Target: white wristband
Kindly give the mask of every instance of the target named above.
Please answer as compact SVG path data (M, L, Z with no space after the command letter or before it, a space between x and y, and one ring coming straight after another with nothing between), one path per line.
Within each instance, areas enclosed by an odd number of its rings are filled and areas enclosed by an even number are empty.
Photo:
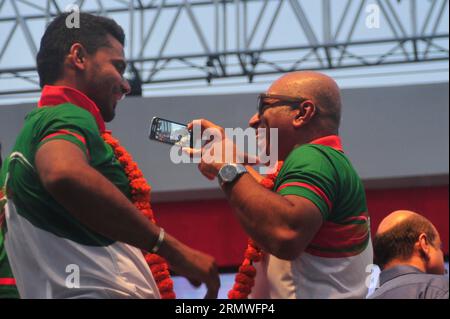
M157 253L157 252L160 248L164 240L165 234L164 228L160 227L160 230L158 239L155 245L151 250L151 253Z

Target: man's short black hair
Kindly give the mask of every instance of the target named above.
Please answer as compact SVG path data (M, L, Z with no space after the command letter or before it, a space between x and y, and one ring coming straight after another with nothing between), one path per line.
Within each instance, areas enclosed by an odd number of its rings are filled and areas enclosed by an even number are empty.
M62 74L63 65L64 59L69 52L71 47L75 43L81 43L89 54L95 53L101 47L109 46L107 35L111 35L124 45L125 37L123 29L113 20L108 18L80 12L79 28L74 27L70 28L66 26L66 20L71 13L64 13L57 16L48 26L41 40L40 47L37 57L37 68L40 80L40 87L49 84L53 84Z
M415 244L418 240L421 233L425 233L431 245L435 245L436 235L436 231L429 220L422 216L418 215L416 216L412 216L380 234L376 234L374 241L374 262L383 270L386 264L395 259L407 260L412 256Z

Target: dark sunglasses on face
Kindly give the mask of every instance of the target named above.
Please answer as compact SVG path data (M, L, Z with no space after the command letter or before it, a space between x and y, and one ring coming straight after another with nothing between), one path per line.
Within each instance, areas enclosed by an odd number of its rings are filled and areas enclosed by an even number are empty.
M308 99L300 97L293 97L281 95L267 94L263 93L258 96L257 110L259 115L261 116L266 109L272 107L288 105L294 106L295 105L300 106L300 104L308 100ZM269 99L272 100L278 100L275 102L269 103L265 101Z

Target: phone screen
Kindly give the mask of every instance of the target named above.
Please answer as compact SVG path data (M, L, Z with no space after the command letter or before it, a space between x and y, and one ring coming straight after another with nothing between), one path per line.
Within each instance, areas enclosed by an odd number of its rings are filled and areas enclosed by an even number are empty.
M155 117L152 121L150 128L149 138L155 140L165 143L175 145L182 147L191 147L191 132L188 130L186 125L179 123Z

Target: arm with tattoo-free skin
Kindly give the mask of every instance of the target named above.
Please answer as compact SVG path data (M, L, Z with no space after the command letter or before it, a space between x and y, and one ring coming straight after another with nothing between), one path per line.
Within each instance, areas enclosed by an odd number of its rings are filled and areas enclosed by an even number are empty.
M240 223L248 235L258 243L265 251L282 259L292 260L298 257L310 243L321 226L323 221L322 215L316 205L309 200L299 196L291 195L283 196L268 190L258 183L263 177L254 170L244 174L236 181L230 184L224 184L223 189ZM224 158L214 158L214 161L201 161L198 168L204 176L212 180L216 177L220 169L225 163ZM210 128L217 129L223 133L223 129L213 123L203 119L198 120L202 127L202 131ZM224 133L222 141L214 141L210 143L222 143L222 145L231 145L232 141L227 141ZM199 151L185 148L185 152L192 154ZM193 128L193 122L188 125L189 130ZM209 153L213 148L207 145Z
M83 152L75 145L65 140L54 140L46 143L40 147L35 156L36 167L41 181L48 192L70 213L88 228L108 238L129 244L144 250L148 251L157 243L160 229L145 218L137 208L105 177L89 165ZM180 242L173 237L167 234L159 250L158 254L166 259L174 271L181 275L185 276L193 282L204 282L208 290L205 298L216 298L220 285L217 267L212 257L190 248Z

